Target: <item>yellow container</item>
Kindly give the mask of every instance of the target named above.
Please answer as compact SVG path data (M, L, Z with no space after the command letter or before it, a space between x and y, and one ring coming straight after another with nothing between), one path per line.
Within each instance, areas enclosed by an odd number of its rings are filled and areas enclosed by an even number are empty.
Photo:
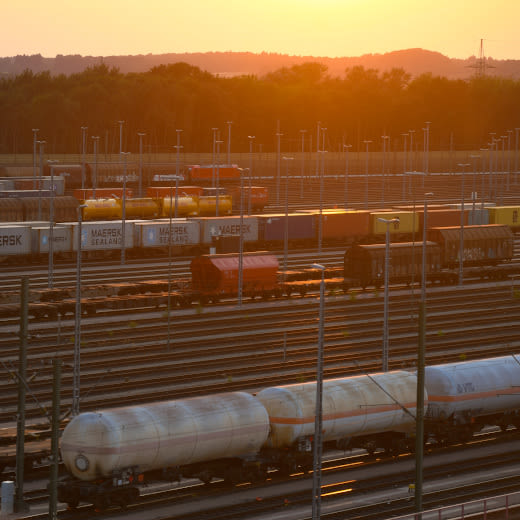
M391 220L399 218L399 222L393 223L389 225L389 230L391 235L404 234L409 234L418 233L419 227L419 216L416 212L408 211L383 211L379 212L372 212L370 216L370 228L373 235L386 235L387 224L377 219Z
M498 224L507 225L514 229L520 227L520 206L498 206L487 208L489 216L489 224Z

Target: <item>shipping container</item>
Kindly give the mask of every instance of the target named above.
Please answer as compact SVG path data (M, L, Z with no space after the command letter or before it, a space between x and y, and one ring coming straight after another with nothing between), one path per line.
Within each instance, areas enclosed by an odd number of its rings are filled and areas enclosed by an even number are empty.
M5 178L0 178L0 191L11 190L15 189L14 188L14 181L13 179Z
M53 238L53 253L68 253L72 252L72 225L55 225L52 232ZM44 227L35 227L31 228L31 236L32 252L41 254L49 252L50 232L50 226L46 226Z
M170 223L167 219L158 221L138 223L135 224L135 243L137 247L147 248L162 247L168 246L170 242L169 238L170 232ZM191 246L198 246L200 239L200 225L198 221L185 219L172 219L171 224L171 244L175 246L184 245Z
M520 206L498 206L488 208L489 216L489 224L495 224L508 225L514 232L520 228Z
M240 235L240 216L230 216L226 217L200 217L194 220L200 221L201 233L201 243L211 245L214 237L224 235ZM243 238L244 242L258 242L258 218L255 216L250 216L244 215L242 228Z
M97 222L82 222L81 245L82 250L89 251L116 250L122 248L122 221L101 221ZM125 221L125 249L131 249L134 245L134 221ZM73 250L77 251L79 225L73 222Z
M306 242L315 240L317 235L314 214L298 213L289 213L287 221L288 223L288 240L293 241ZM258 223L259 241L266 243L284 241L285 233L285 226L286 218L284 214L271 214L267 215L257 215Z
M513 233L508 226L491 224L486 226L465 226L461 232L461 227L449 227L429 228L427 234L428 240L436 242L441 246L443 266L452 267L459 266L461 235L463 239L463 261L466 266L488 265L510 260L513 256Z
M0 222L20 222L24 220L23 206L21 202L17 199L13 199L9 198L6 199L0 198Z
M322 239L325 241L341 241L341 243L350 243L359 239L366 237L370 234L370 212L363 210L358 211L352 210L326 210L322 212ZM316 211L316 228L318 230L320 214Z
M373 235L386 235L387 226L388 227L390 235L400 235L411 236L419 231L419 217L417 212L401 210L392 212L386 211L371 212L371 231ZM390 220L398 218L400 222L396 222L389 225L379 220L380 219Z
M461 226L461 211L457 209L446 208L444 209L431 209L428 205L427 212L427 227L444 227ZM422 207L417 213L419 217L418 232L422 235L424 227L424 210ZM468 213L466 210L463 214L463 224L468 225Z
M64 183L67 190L76 188L80 188L83 186L90 186L90 171L88 165L85 165L84 170L81 164L72 164L68 165L64 164L56 164L52 166L54 176L60 176L64 178ZM46 176L50 176L50 165L44 165L44 173Z
M30 177L34 175L35 169L33 165L11 165L9 166L0 166L0 177ZM39 172L39 169L36 170Z
M23 255L27 256L31 254L31 229L27 226L8 225L4 226L0 226L0 257L9 256L19 256Z
M16 189L12 190L5 190L0 192L0 198L46 198L53 196L52 191L48 190L28 189Z

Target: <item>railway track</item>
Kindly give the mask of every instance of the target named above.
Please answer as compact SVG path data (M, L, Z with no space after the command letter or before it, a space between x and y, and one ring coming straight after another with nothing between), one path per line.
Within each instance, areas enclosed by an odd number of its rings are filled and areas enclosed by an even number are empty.
M311 503L312 472L286 475L271 471L266 482L245 482L232 486L216 479L207 486L194 481L183 481L175 485L165 486L152 482L135 504L129 505L125 514L139 514L163 520L191 519L195 520L248 519L270 514L277 515L285 513L290 518L302 518L309 514ZM404 491L414 479L414 454L404 454L396 460L379 452L372 457L362 453L336 452L325 454L322 467L322 519L339 520L346 517L373 520L413 512L413 497ZM520 462L520 453L515 447L515 432L495 433L478 435L473 442L467 445L430 450L425 465L424 509L466 501L477 497L519 491L517 474L507 475L509 468ZM47 494L43 489L34 488L25 495L36 513L24 518L35 520L46 517L39 513L46 507ZM73 513L62 510L58 515L63 518L91 518L93 506L83 505ZM118 516L117 508L98 512L96 518ZM475 474L494 474L494 478L487 478L481 483ZM450 482L460 482L456 489L449 489ZM444 485L436 484L443 481Z
M169 340L163 313L144 313L108 320L102 316L85 320L81 350L83 409L88 409L239 389L253 390L274 384L312 380L315 376L315 360L317 329L317 305L314 297L243 306L242 310L225 305L202 311L178 311L173 317ZM520 346L517 340L520 324L510 318L518 312L519 298L512 297L507 283L481 290L480 298L468 306L465 302L475 293L473 288L431 291L428 297L428 363L518 352ZM362 294L353 300L344 296L330 296L326 303L325 354L325 377L377 371L380 367L382 323L382 297ZM61 324L60 338L56 336L55 323L46 323L32 331L28 357L31 396L27 404L26 416L35 422L42 419L42 408L48 409L51 395L51 361L58 351L64 362L62 396L64 409L69 405L72 393L73 323L69 320ZM416 304L406 291L392 297L390 317L390 368L414 367L417 335ZM17 359L17 348L13 340L17 330L11 330L0 338L3 366L11 377L0 383L1 422L10 422L16 414L17 390L14 375ZM130 330L133 338L127 341Z

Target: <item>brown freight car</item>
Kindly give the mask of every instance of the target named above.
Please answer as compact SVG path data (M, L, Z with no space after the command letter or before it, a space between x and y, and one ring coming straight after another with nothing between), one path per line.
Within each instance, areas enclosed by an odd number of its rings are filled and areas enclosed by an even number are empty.
M449 227L441 227L429 228L427 234L428 239L439 244L442 250L442 263L444 267L452 268L459 265L461 237L463 242L463 261L465 266L495 265L501 262L510 261L513 256L513 234L509 226L490 224L480 226L476 225L466 226L461 230L461 226Z
M238 293L239 267L239 254L217 254L215 255L203 255L193 259L191 264L192 284L193 290L199 293L201 302L214 301L228 297L236 297ZM249 297L267 297L280 295L280 288L278 284L277 273L280 266L276 256L263 252L245 253L242 256L243 295Z

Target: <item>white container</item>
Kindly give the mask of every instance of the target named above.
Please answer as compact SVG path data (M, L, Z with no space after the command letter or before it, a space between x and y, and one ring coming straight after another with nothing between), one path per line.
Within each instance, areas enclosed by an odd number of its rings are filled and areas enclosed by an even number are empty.
M116 221L82 222L81 248L85 251L100 250L114 250L122 248L122 220ZM132 248L134 244L134 221L125 221L125 249ZM72 223L73 229L73 244L72 242L73 251L77 251L78 235L77 237L79 225L76 223Z
M29 255L31 252L31 228L28 226L15 225L11 224L4 226L0 226L0 256L23 255Z
M468 417L473 417L509 411L520 408L520 356L507 356L466 362L461 362L425 367L425 383L429 394L428 417L435 418L448 418L453 415L453 420L457 422L457 416L460 416L461 422L465 423Z
M417 379L414 374L402 371L392 372L323 381L323 442L390 431L405 432L415 429L415 408ZM263 403L269 414L271 425L270 445L274 448L288 448L302 437L313 437L315 428L316 382L267 388L257 394L257 398Z
M158 221L139 223L135 224L135 246L144 248L164 247L169 245L170 222L166 219ZM175 246L182 245L198 245L200 240L200 227L199 222L186 219L172 219L171 228L172 232L171 239L171 244Z
M212 244L212 237L226 235L240 235L240 216L228 216L226 217L200 217L196 220L200 221L201 229L201 240L203 244ZM245 242L254 242L258 241L258 218L254 216L243 215L242 237Z
M53 250L55 253L72 251L72 225L60 225L62 224L53 226ZM44 227L35 227L31 229L32 237L32 251L35 253L49 253L50 231L50 226Z
M265 409L251 394L236 392L202 397L111 409L96 413L83 413L73 419L66 427L61 438L61 454L68 471L78 479L87 481L102 477L109 477L115 472L136 466L141 471L145 471L231 457L253 457L265 442L269 432L269 418Z

